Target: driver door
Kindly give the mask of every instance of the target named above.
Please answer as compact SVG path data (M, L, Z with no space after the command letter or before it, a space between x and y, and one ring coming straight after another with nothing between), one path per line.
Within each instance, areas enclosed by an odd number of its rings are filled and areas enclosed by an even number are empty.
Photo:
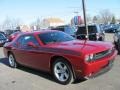
M42 58L42 54L40 53L38 49L39 49L40 46L37 40L34 36L35 35L27 35L23 36L19 43L18 48L15 53L17 53L15 54L19 56L15 56L19 59L17 59L20 64L34 68L41 69L42 67L42 63L41 62L43 61L39 60ZM33 47L28 45L29 42L31 42L36 46L38 47Z

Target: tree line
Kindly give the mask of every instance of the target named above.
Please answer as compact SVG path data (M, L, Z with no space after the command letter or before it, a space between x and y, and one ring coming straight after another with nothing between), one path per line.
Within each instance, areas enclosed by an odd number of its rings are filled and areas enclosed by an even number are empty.
M120 19L117 19L115 15L114 16L114 12L113 14L110 10L105 9L107 10L103 10L101 11L96 15L91 17L89 13L89 15L87 15L87 21L88 23L103 24L111 24L109 23L115 24L116 22L120 22ZM19 26L23 24L23 23L21 19L11 19L10 17L6 17L6 18L0 26L0 31L2 31L6 29L14 29ZM32 21L30 24L31 27L35 25L36 26L40 28L41 25L43 25L41 22L41 20L38 16L33 23ZM46 24L45 22L44 24Z

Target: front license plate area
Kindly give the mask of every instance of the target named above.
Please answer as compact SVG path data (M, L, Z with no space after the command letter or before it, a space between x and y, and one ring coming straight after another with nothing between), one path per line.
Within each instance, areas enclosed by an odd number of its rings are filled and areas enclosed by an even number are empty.
M110 60L108 63L108 65L109 67L113 66L113 60Z

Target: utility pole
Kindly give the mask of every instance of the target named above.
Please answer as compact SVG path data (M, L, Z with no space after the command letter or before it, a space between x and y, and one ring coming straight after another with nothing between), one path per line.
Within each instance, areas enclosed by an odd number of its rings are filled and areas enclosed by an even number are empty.
M86 39L89 40L88 29L87 21L86 16L86 11L85 0L82 0L83 11L84 21L86 32Z

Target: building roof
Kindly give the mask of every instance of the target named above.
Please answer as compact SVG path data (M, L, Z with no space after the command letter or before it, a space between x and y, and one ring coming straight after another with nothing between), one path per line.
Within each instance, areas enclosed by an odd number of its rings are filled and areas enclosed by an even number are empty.
M59 18L50 18L46 19L49 23L64 23L64 21Z

